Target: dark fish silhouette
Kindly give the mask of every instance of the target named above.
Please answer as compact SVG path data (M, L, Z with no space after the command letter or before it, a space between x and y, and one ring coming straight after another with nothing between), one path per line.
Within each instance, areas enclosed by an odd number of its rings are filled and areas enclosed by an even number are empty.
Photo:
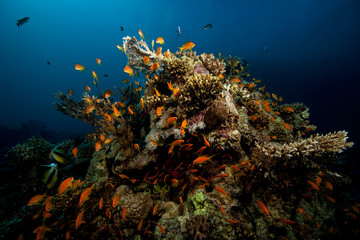
M212 24L208 24L204 26L204 30L210 29L214 26Z
M262 56L267 53L267 49L268 51L267 47L263 47L262 51L261 52L261 56Z
M47 61L47 64L50 65L50 63L51 62Z
M108 77L108 75L107 74L103 74L104 77Z
M29 21L31 19L29 17L25 17L16 21L18 22L16 23L18 27L19 27Z
M120 28L121 31L124 31L124 29L122 25Z

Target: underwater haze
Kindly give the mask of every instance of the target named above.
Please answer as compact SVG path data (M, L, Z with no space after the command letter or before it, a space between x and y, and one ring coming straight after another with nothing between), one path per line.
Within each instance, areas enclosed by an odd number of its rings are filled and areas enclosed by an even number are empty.
M61 113L54 108L54 102L59 102L55 95L59 91L80 102L87 85L91 88L90 96L102 94L108 89L123 88L125 79L139 81L145 90L145 74L132 78L123 69L130 64L127 55L118 49L117 45L123 46L123 37L134 36L140 40L139 29L143 33L147 44L151 47L151 41L163 36L165 43L162 47L164 53L167 48L174 53L187 42L196 44L191 50L197 53L212 53L217 57L234 56L242 59L250 75L245 78L246 84L253 78L261 80L256 87L266 86L265 91L283 98L283 103L302 103L309 108L310 123L317 127L313 133L325 134L331 132L344 130L348 132L348 141L355 144L339 157L340 161L329 168L339 169L353 180L353 196L359 198L360 168L359 164L360 148L359 104L360 100L360 0L229 0L217 1L213 0L183 1L134 0L130 1L114 0L35 0L0 0L0 53L2 60L0 66L1 79L0 96L0 133L1 141L0 156L2 172L9 170L5 153L18 144L33 136L40 136L53 144L65 139L83 137L96 129L92 125ZM75 64L80 64L86 68L83 72L75 70ZM137 146L143 149L147 140L141 140ZM97 73L98 81L93 79L92 70ZM97 63L96 58L101 59L101 64Z

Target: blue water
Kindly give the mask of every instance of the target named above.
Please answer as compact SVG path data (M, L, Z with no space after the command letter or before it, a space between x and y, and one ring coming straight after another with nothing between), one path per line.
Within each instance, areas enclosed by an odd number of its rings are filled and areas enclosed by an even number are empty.
M174 51L184 43L190 40L196 44L194 49L199 53L203 52L243 57L249 62L251 75L262 80L268 90L284 97L285 102L304 102L310 109L310 121L318 127L318 132L323 133L336 130L347 130L352 141L356 143L355 148L347 153L356 156L360 129L358 119L360 74L359 66L360 46L360 2L356 0L295 0L291 1L275 0L263 1L257 0L219 1L152 1L136 0L130 1L60 0L56 1L42 0L1 0L0 5L0 27L1 31L0 44L1 62L0 66L1 82L0 93L1 125L10 128L21 128L21 124L33 119L42 123L44 128L61 133L77 134L89 131L91 127L75 119L65 116L53 109L54 95L59 90L65 92L71 88L75 89L75 98L79 99L86 84L96 91L90 75L92 69L99 74L100 88L104 90L121 85L121 81L128 77L123 71L127 58L115 46L122 43L122 37L129 35L138 37L138 30L142 29L148 42L160 36L165 38L165 48ZM80 72L74 70L74 63L82 63L89 70ZM31 20L18 28L15 21L26 16ZM183 32L180 38L176 39L178 25ZM214 26L204 31L203 27L210 22ZM102 66L97 66L95 58L101 58ZM265 46L268 50L261 56L261 51ZM124 31L120 31L120 26L124 26ZM101 75L108 74L108 79Z

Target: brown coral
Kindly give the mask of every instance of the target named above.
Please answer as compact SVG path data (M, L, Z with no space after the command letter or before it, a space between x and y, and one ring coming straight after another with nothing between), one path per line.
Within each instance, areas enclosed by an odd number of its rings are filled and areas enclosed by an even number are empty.
M216 76L217 76L220 74L226 73L225 72L225 65L218 59L212 54L208 54L204 53L200 55L201 57L202 62L206 69Z
M226 105L220 101L215 99L206 112L205 116L204 117L204 121L208 128L212 129L213 128L217 125L222 122L228 117L229 113Z
M187 221L186 227L188 235L192 238L190 239L199 240L203 240L208 239L209 236L211 232L211 223L209 219L209 218L204 215L195 215L188 223Z
M186 112L192 112L204 109L217 95L223 88L222 84L220 82L220 78L215 76L207 75L196 75L190 77L185 84L180 90L181 91L178 99L179 105L183 107Z

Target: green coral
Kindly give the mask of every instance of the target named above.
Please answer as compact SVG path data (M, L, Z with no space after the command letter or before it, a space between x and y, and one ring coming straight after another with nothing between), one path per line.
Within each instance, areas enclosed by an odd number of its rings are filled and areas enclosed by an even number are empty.
M203 215L207 213L211 210L215 209L214 205L213 205L209 202L207 197L203 194L203 190L197 190L194 195L188 197L189 202L191 206L193 206L194 209L193 214L196 215Z

